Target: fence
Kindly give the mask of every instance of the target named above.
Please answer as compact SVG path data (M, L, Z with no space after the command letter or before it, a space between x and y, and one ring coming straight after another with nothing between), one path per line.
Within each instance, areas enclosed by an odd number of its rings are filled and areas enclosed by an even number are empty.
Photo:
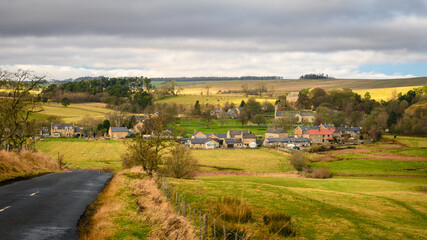
M235 240L244 240L244 238L235 231L228 229L224 224L213 217L204 212L197 209L187 204L182 194L179 193L165 178L161 178L160 181L161 189L165 197L173 204L175 212L179 215L183 216L190 220L195 227L197 233L200 237L200 239L212 239Z

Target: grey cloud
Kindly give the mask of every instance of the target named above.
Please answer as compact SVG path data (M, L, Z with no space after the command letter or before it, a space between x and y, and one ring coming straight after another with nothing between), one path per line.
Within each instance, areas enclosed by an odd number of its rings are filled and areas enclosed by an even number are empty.
M329 51L359 49L383 49L406 48L425 51L427 39L425 31L427 15L427 1L419 0L392 0L388 1L358 0L347 1L335 0L320 1L314 0L304 0L282 1L278 0L262 1L245 0L237 1L220 0L216 1L190 0L116 1L112 0L106 1L101 0L87 1L78 0L72 1L55 1L51 0L29 1L19 1L0 0L0 37L11 37L34 36L38 37L55 36L79 36L84 35L115 36L127 38L154 39L151 44L165 40L185 39L177 42L184 42L188 39L212 40L220 43L227 50L227 42L239 41L244 45L260 45L255 50L273 49L277 51ZM399 25L397 20L410 17L419 19L423 24L408 27Z

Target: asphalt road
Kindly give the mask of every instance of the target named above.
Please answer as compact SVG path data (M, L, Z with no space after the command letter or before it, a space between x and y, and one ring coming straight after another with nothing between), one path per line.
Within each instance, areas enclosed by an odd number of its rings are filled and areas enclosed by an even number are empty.
M70 172L66 173L57 173L49 174L27 180L21 181L6 185L0 187L0 240L14 240L65 239L76 239L80 236L76 233L78 221L88 205L96 200L97 195L104 187L106 183L113 175L112 173L84 172Z

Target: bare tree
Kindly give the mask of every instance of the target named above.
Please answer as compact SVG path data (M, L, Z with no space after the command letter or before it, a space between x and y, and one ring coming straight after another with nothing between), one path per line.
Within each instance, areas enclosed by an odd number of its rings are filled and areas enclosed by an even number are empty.
M34 75L28 71L20 70L13 72L4 71L0 69L0 88L8 88L9 92L8 96L0 99L0 149L15 150L21 150L29 133L33 127L29 122L30 116L34 113L42 111L42 109L36 96L31 93L32 90L39 87L39 84L44 80L45 76L38 76Z
M206 95L209 96L210 94L210 89L211 87L208 83L206 86L205 84Z
M167 129L168 124L165 119L160 116L156 116L145 120L144 124L145 132L150 133L151 137L148 139L139 136L136 141L132 142L128 145L128 149L127 153L123 157L123 167L141 166L146 171L148 175L151 175L159 170L159 166L162 162L162 156L166 153L165 149L171 146L172 142L173 136L171 131Z

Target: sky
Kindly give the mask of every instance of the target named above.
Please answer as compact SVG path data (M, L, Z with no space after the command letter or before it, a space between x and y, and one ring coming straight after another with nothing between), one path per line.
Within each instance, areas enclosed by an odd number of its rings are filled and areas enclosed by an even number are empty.
M116 77L125 76L166 77L222 76L281 76L286 79L295 78L308 73L324 73L337 78L389 78L427 76L427 0L253 0L89 0L0 0L0 68L9 71L20 69L30 70L39 75L47 74L50 79L64 79L85 76L101 76Z

